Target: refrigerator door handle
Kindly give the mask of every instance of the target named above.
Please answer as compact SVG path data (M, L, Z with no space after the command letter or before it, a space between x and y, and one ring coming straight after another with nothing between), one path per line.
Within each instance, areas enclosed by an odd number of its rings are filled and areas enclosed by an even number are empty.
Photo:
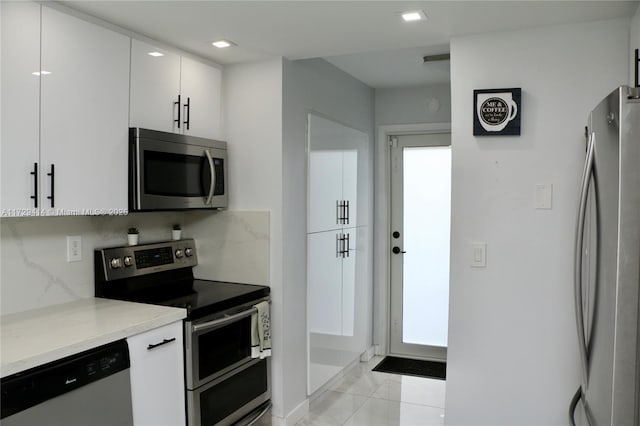
M593 173L595 137L595 133L590 133L588 143L586 159L582 179L575 240L574 267L574 293L575 315L579 344L582 371L583 391L586 391L588 383L588 365L587 346L584 319L583 299L582 292L582 274L583 260L582 251L584 236L585 220L588 196L592 173Z

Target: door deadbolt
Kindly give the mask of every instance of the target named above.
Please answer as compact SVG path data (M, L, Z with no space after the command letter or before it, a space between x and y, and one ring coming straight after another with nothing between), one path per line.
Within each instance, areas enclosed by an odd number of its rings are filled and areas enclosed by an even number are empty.
M406 253L406 251L400 251L402 250L398 247L396 246L392 248L392 252L395 254Z
M400 233L398 231L394 231L392 235L394 239L395 237L396 239L400 237Z

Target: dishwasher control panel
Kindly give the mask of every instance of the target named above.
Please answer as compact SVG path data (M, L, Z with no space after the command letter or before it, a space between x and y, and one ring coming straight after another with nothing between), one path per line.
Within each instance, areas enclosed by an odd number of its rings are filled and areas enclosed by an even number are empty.
M83 352L0 379L1 397L1 418L3 419L46 401L124 370L130 367L129 353L126 340L122 340Z

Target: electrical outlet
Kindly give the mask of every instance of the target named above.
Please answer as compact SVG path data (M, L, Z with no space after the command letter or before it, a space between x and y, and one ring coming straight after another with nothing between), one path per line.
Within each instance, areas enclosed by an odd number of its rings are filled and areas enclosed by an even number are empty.
M82 261L82 237L78 235L79 236L67 236L67 262L75 262Z

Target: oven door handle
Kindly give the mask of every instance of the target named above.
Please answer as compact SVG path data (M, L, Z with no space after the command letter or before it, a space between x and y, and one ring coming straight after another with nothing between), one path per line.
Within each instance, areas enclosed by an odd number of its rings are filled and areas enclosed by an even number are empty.
M208 162L209 166L211 179L210 182L210 186L208 196L205 202L205 205L210 205L214 194L214 191L216 184L215 169L213 160L210 151L207 149L205 149L204 152Z
M222 326L228 323L234 322L243 318L247 317L251 315L255 312L257 312L257 308L253 308L231 315L226 316L222 318L195 325L192 326L192 332L195 333Z

